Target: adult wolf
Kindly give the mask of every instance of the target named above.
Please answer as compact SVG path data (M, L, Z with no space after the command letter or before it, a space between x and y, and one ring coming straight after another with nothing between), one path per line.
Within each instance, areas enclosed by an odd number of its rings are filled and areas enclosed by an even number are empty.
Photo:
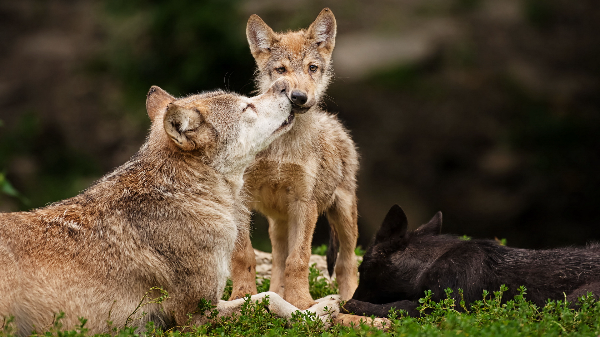
M358 155L354 144L349 134L336 117L320 109L319 104L333 74L331 58L335 44L336 22L332 11L325 7L308 29L284 33L275 33L258 15L252 15L248 21L246 33L251 52L257 63L256 84L260 93L266 91L273 82L281 78L288 78L295 83L290 95L295 111L306 113L297 117L294 128L257 156L257 161L247 169L245 176L245 187L251 196L249 206L267 217L269 224L269 233L272 245L273 264L270 290L278 293L291 303L300 308L308 308L313 302L309 292L308 269L312 238L318 215L325 212L331 228L332 242L339 240L339 255L336 265L337 249L331 243L328 255L328 268L331 275L334 265L342 299L350 299L357 285L357 264L354 252L358 235L357 222L356 178L358 167ZM242 244L234 253L232 264L233 293L232 299L256 293L255 278L255 259L249 236L245 235L241 240Z
M360 283L352 299L345 304L344 309L360 315L386 317L391 308L406 310L410 316L417 317L421 314L416 309L425 290L432 290L432 300L438 301L445 298L445 288L452 288L455 300L464 300L467 305L482 298L482 290L497 291L503 284L509 287L502 300L510 300L517 294L519 286L525 286L527 290L525 298L542 308L547 300L567 300L573 304L589 291L600 295L600 245L594 244L583 247L571 247L542 250L531 250L501 246L496 241L476 239L467 241L453 235L441 234L442 215L439 211L429 222L412 231L407 231L408 223L404 211L395 204L387 214L372 244L368 249L360 266ZM463 298L458 297L458 289L463 289Z
M147 111L153 123L147 141L130 160L77 196L30 212L0 213L0 319L9 315L14 316L18 335L28 335L35 326L39 332L52 324L54 314L62 310L67 314L62 322L67 329L79 324L78 317L88 318L87 328L94 333L109 332L108 319L118 327L128 324L142 327L149 319L163 327L202 323L204 318L194 313L201 297L216 303L221 298L229 272L229 264L238 234L246 230L248 212L240 195L244 172L257 153L267 147L269 143L292 127L294 119L288 94L290 87L288 80L281 79L261 96L250 98L219 91L176 99L157 87L151 88L147 100ZM153 287L162 287L170 296L163 303L144 306L143 310L149 314L132 322L128 319L146 292ZM288 317L294 309L272 292L272 311ZM224 314L240 307L238 302L219 302L216 308Z

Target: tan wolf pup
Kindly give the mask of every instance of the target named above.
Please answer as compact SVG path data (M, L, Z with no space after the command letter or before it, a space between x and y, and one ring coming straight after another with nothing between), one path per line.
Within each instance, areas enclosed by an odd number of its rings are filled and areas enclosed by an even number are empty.
M294 110L307 112L296 118L296 125L292 130L272 143L269 148L258 155L256 162L249 167L245 175L245 186L250 195L249 207L267 216L269 224L269 233L272 245L273 263L270 290L282 295L284 299L300 308L306 308L312 305L313 301L309 292L308 275L308 265L311 252L311 242L318 215L325 212L332 231L332 242L336 242L335 235L339 238L339 256L335 269L342 299L350 299L357 286L357 263L354 251L358 235L357 220L356 177L359 164L356 148L347 131L336 117L320 109L319 104L333 74L331 58L335 43L336 21L332 11L325 7L307 30L282 33L275 33L258 15L252 15L248 21L246 33L251 52L257 63L256 81L259 92L266 92L273 82L281 78L293 79L294 86L290 96L295 105ZM244 231L244 248L235 251L232 266L233 291L232 299L256 293L255 278L256 261L248 234ZM338 253L331 243L328 255L329 272L331 273Z
M17 335L28 335L34 329L43 330L51 326L54 314L63 311L67 314L62 322L69 330L79 324L78 317L88 318L87 328L93 333L109 332L108 319L118 328L126 325L143 327L150 320L163 327L203 323L203 316L194 313L201 298L217 303L221 297L229 274L231 255L240 232L245 233L249 215L240 192L243 185L243 173L258 152L264 149L276 138L291 129L294 120L289 97L290 83L284 79L276 82L260 96L249 98L219 91L176 99L157 87L151 89L147 98L147 110L152 122L150 133L145 143L129 161L104 177L79 195L30 212L0 213L0 319L13 315ZM129 322L128 317L151 287L159 287L167 291L169 296L163 303L144 306L141 310L149 314ZM271 310L288 317L295 309L281 299L277 294L271 293ZM227 313L242 305L238 302L219 302L217 308ZM153 298L160 294L155 290L150 294Z

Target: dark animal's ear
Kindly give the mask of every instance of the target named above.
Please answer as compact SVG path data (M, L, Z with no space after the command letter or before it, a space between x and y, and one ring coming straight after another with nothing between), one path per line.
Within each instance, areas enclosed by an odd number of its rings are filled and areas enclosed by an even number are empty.
M324 8L320 13L313 23L309 27L307 31L309 38L314 39L317 44L319 49L324 51L329 54L331 54L334 48L335 44L336 31L337 27L335 18L332 12L329 8Z
M253 14L249 19L247 24L246 33L251 52L254 58L258 60L263 55L270 55L271 47L274 41L275 34L271 28L257 15Z
M167 108L169 104L173 102L176 99L158 86L152 86L147 94L146 107L148 115L153 122L157 116L163 113Z
M422 234L432 235L436 235L440 234L442 225L442 213L441 211L436 213L432 219L426 224L421 225L415 232Z
M397 205L393 205L388 212L377 234L376 233L375 243L378 243L394 239L402 238L406 233L408 225L408 222L405 214L401 207Z
M164 127L167 134L178 147L185 151L200 150L210 156L208 149L214 146L216 137L214 130L210 124L205 120L204 115L200 109L189 109L180 107L173 103L168 106L164 121Z

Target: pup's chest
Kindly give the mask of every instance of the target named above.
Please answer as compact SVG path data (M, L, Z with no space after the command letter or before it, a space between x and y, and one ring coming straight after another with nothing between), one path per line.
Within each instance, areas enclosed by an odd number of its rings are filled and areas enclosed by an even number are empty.
M331 202L333 194L339 182L338 179L327 179L328 174L320 169L318 162L308 157L304 163L281 162L267 158L261 158L245 172L245 186L249 194L249 207L266 215L277 217L286 216L290 204L299 201L316 201L319 209L326 208Z

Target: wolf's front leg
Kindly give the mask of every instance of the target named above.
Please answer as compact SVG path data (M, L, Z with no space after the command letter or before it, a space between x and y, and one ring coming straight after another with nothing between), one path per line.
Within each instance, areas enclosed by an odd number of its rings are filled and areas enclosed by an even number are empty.
M289 255L286 260L285 271L285 282L284 299L301 309L306 309L310 307L315 303L310 294L308 278L309 272L309 262L311 254L311 248L312 238L318 216L316 201L298 201L290 203L288 211L289 216L288 229Z
M299 309L284 300L281 296L274 292L264 292L259 294L253 295L249 298L253 302L258 302L268 297L269 303L268 307L269 311L279 317L290 319L293 313ZM227 316L240 311L242 306L245 302L245 298L228 301L219 301L217 305L218 317Z
M244 231L239 234L238 242L232 255L231 268L231 277L233 285L232 293L230 299L233 300L242 298L247 294L253 295L257 293L256 280L256 257L251 243L249 231Z
M374 304L353 299L349 299L344 306L341 311L347 313L363 316L375 316L384 318L388 316L391 309L393 308L397 310L404 310L412 317L420 317L420 313L417 309L418 303L414 301L405 300L384 304Z

